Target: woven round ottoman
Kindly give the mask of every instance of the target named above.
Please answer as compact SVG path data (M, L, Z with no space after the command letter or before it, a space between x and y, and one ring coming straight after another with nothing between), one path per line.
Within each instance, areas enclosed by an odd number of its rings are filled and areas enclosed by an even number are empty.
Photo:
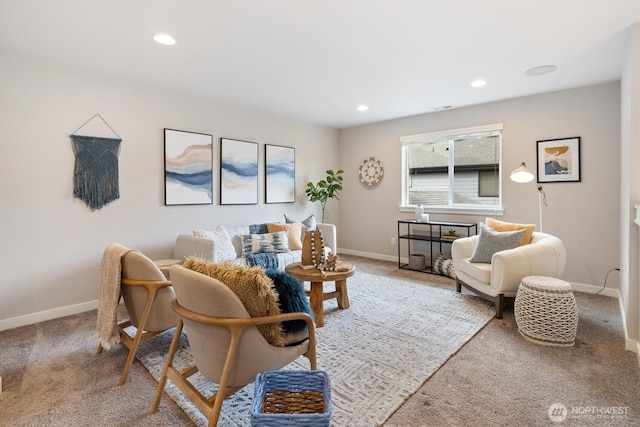
M539 344L550 346L574 346L578 320L576 302L569 283L555 278L540 276L529 276L523 278L516 294L514 312L518 330L524 338Z

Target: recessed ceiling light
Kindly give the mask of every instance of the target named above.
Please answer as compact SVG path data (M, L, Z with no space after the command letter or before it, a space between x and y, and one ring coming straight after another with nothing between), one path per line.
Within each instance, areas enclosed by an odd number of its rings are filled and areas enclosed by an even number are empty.
M153 38L157 43L170 46L176 44L176 40L171 36L167 34L161 33L159 33L155 35L154 34Z
M526 71L525 72L524 74L528 76L539 76L543 75L548 74L555 71L558 67L554 65L545 65L543 66L535 67L530 69Z
M484 80L482 79L479 79L475 80L470 84L472 88L473 87L481 87L486 85L488 83Z
M363 112L368 110L370 108L366 105L362 104L357 107L357 111Z

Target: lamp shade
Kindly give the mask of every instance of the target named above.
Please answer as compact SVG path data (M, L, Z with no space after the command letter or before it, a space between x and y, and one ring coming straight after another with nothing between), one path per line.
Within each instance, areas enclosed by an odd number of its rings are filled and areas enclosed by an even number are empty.
M530 172L526 166L525 162L521 162L521 166L511 172L510 179L515 182L522 183L526 183L531 181L534 179L534 175Z

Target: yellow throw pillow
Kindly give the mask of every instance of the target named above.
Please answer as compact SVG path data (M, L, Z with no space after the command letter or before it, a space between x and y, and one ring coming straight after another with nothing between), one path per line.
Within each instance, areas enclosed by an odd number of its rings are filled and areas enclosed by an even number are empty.
M269 233L272 233L282 231L288 231L288 241L290 250L301 250L302 248L301 233L302 235L302 225L299 221L295 223L268 223L267 226Z
M485 221L486 225L495 230L499 232L515 231L522 230L527 230L523 238L521 245L526 245L530 243L532 236L536 226L535 224L521 224L505 222L491 218L487 217Z
M223 283L232 290L242 303L251 317L272 316L282 314L277 301L279 297L272 280L265 273L261 267L247 267L229 262L213 263L190 256L184 263L184 267L216 279ZM272 323L257 326L258 330L271 345L284 347L284 337L281 323Z

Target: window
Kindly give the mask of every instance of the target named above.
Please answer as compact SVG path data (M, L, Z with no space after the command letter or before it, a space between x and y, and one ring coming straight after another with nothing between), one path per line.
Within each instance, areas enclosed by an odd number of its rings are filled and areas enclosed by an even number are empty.
M490 210L494 212L501 209L501 142L502 124L485 126L402 137L403 181L403 207L414 207L420 203L428 209L459 210Z

